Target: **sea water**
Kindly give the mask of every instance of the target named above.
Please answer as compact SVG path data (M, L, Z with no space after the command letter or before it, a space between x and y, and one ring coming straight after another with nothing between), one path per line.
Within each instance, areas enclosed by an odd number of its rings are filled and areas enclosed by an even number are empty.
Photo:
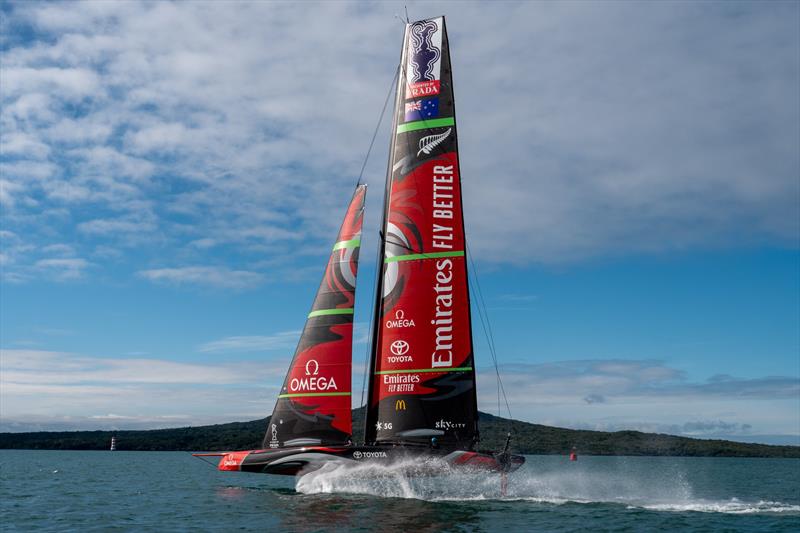
M299 478L219 471L212 465L182 452L104 452L4 450L0 452L0 528L4 531L224 531L243 530L280 531L498 531L653 530L800 531L800 459L773 459L636 457L581 457L575 463L558 456L528 456L524 467L509 476L507 495L501 495L499 474L458 473L434 477L409 477L405 468L368 465L344 469L332 466Z

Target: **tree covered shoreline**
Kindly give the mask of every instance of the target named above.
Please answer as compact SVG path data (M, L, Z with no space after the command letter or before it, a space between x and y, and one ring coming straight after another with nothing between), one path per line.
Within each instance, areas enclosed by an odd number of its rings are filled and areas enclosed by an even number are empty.
M784 446L744 443L722 440L709 440L633 431L607 432L559 428L506 419L485 413L480 413L481 449L501 450L508 430L512 432L512 448L516 453L553 455L568 454L573 447L581 455L620 455L730 457L769 457L800 458L800 446ZM0 449L102 450L108 450L112 436L117 436L117 450L142 451L215 451L259 449L269 418L259 420L204 426L149 430L41 432L15 433L0 433ZM356 409L353 414L354 442L360 442L363 434L363 409Z

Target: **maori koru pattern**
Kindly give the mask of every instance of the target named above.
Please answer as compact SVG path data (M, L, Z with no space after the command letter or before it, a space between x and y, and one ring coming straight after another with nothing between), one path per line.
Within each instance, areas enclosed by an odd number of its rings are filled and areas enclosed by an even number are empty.
M411 64L414 70L411 82L434 81L433 71L433 67L441 55L441 50L432 44L432 37L438 29L438 25L433 21L425 21L414 24L411 29Z

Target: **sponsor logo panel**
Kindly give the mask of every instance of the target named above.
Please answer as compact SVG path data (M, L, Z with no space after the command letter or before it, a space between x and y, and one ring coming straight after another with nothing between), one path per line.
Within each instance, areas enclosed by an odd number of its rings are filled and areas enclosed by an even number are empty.
M405 103L405 121L410 122L435 118L439 116L439 97L414 101Z
M406 70L405 74L407 79L406 98L414 98L422 96L430 96L439 94L442 51L442 18L430 20L420 21L412 25L409 31Z
M419 167L429 162L434 158L438 159L446 157L453 161L456 157L454 149L456 144L456 133L454 128L445 126L429 129L416 130L405 134L407 138L397 144L399 150L397 154L398 159L394 163L392 169L394 180L401 180Z
M463 281L466 277L464 257L447 258L447 275L443 275L444 270L441 260L409 261L400 264L406 276L422 282L406 284L398 302L407 312L418 318L418 324L412 331L414 337L409 337L409 331L383 326L381 333L381 357L376 368L375 385L383 397L395 394L427 394L435 391L425 383L440 377L454 369L471 367L468 315L469 310ZM395 356L399 339L409 346L407 356ZM413 361L407 362L401 358L410 356Z
M275 424L271 424L271 428L270 429L271 433L271 437L269 443L270 448L278 448L279 446L279 442L277 434L277 425Z
M385 321L385 327L389 329L398 328L410 328L415 327L415 323L413 319L407 319L405 316L405 312L401 309L397 309L394 313L394 317L390 318Z
M416 166L404 179L395 178L392 182L391 201L389 217L390 229L394 228L401 229L415 227L416 231L399 237L401 242L414 250L428 253L464 251L464 242L462 225L460 184L456 153L449 152L437 156ZM437 134L424 136L418 144L420 150L427 149L432 152L440 144L446 142L451 135L452 127ZM417 319L408 309L404 309L407 317Z
M351 395L351 342L340 342L319 343L297 354L279 396L282 400L291 403L293 407L286 407L291 411L298 411L310 416L320 413L333 416L330 425L336 430L349 433L351 429L350 418L345 414L350 411ZM343 324L331 327L331 331L344 336L348 334L352 324ZM277 430L278 441L284 440L283 427L279 424Z
M231 452L222 457L218 465L218 470L229 471L237 471L245 458L250 452L246 451L241 451L239 452Z
M451 429L455 430L462 429L466 427L466 422L455 422L447 420L441 419L435 422L435 429L438 429L446 431Z
M422 369L429 371L378 375L376 382L383 394L413 393L418 394L434 392L421 384L442 375L434 370L460 367L470 352L465 262L463 257L464 243L461 219L460 188L455 154L451 152L420 165L409 174L410 179L393 180L390 213L390 227L401 234L391 236L398 242L405 242L415 250L420 249L419 236L422 240L420 260L390 262L395 283L404 290L384 317L381 330L381 356L377 370L382 371ZM425 147L437 142L444 142L450 134L449 128L437 136L424 136L419 145ZM411 357L412 361L400 359L401 355ZM426 254L441 254L426 258Z
M401 356L407 353L409 349L409 345L406 341L398 339L393 342L390 346L390 350L393 354L397 356Z
M387 458L387 453L384 451L366 451L362 452L362 451L357 450L353 452L352 457L357 460L365 459L378 458Z
M289 381L288 389L289 393L306 393L321 392L338 391L338 387L335 378L332 376L318 375L320 370L320 365L316 359L310 359L304 364L305 376L292 377Z
M452 131L452 128L448 128L444 133L434 134L423 137L418 144L419 149L417 155L418 158L421 154L430 155L433 150L444 142L450 135Z

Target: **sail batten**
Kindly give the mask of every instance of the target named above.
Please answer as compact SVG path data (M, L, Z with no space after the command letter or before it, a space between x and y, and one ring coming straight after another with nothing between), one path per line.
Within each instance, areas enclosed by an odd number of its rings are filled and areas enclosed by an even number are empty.
M435 434L442 443L470 447L477 438L477 413L470 313L455 112L448 40L443 17L415 22L406 26L394 112L380 259L381 267L369 378L370 385L365 435L367 442L404 442L430 438Z
M299 445L305 441L329 445L345 444L351 440L352 430L351 400L352 340L356 281L366 186L360 184L356 188L334 245L321 282L278 398L263 441L263 448L276 448Z

